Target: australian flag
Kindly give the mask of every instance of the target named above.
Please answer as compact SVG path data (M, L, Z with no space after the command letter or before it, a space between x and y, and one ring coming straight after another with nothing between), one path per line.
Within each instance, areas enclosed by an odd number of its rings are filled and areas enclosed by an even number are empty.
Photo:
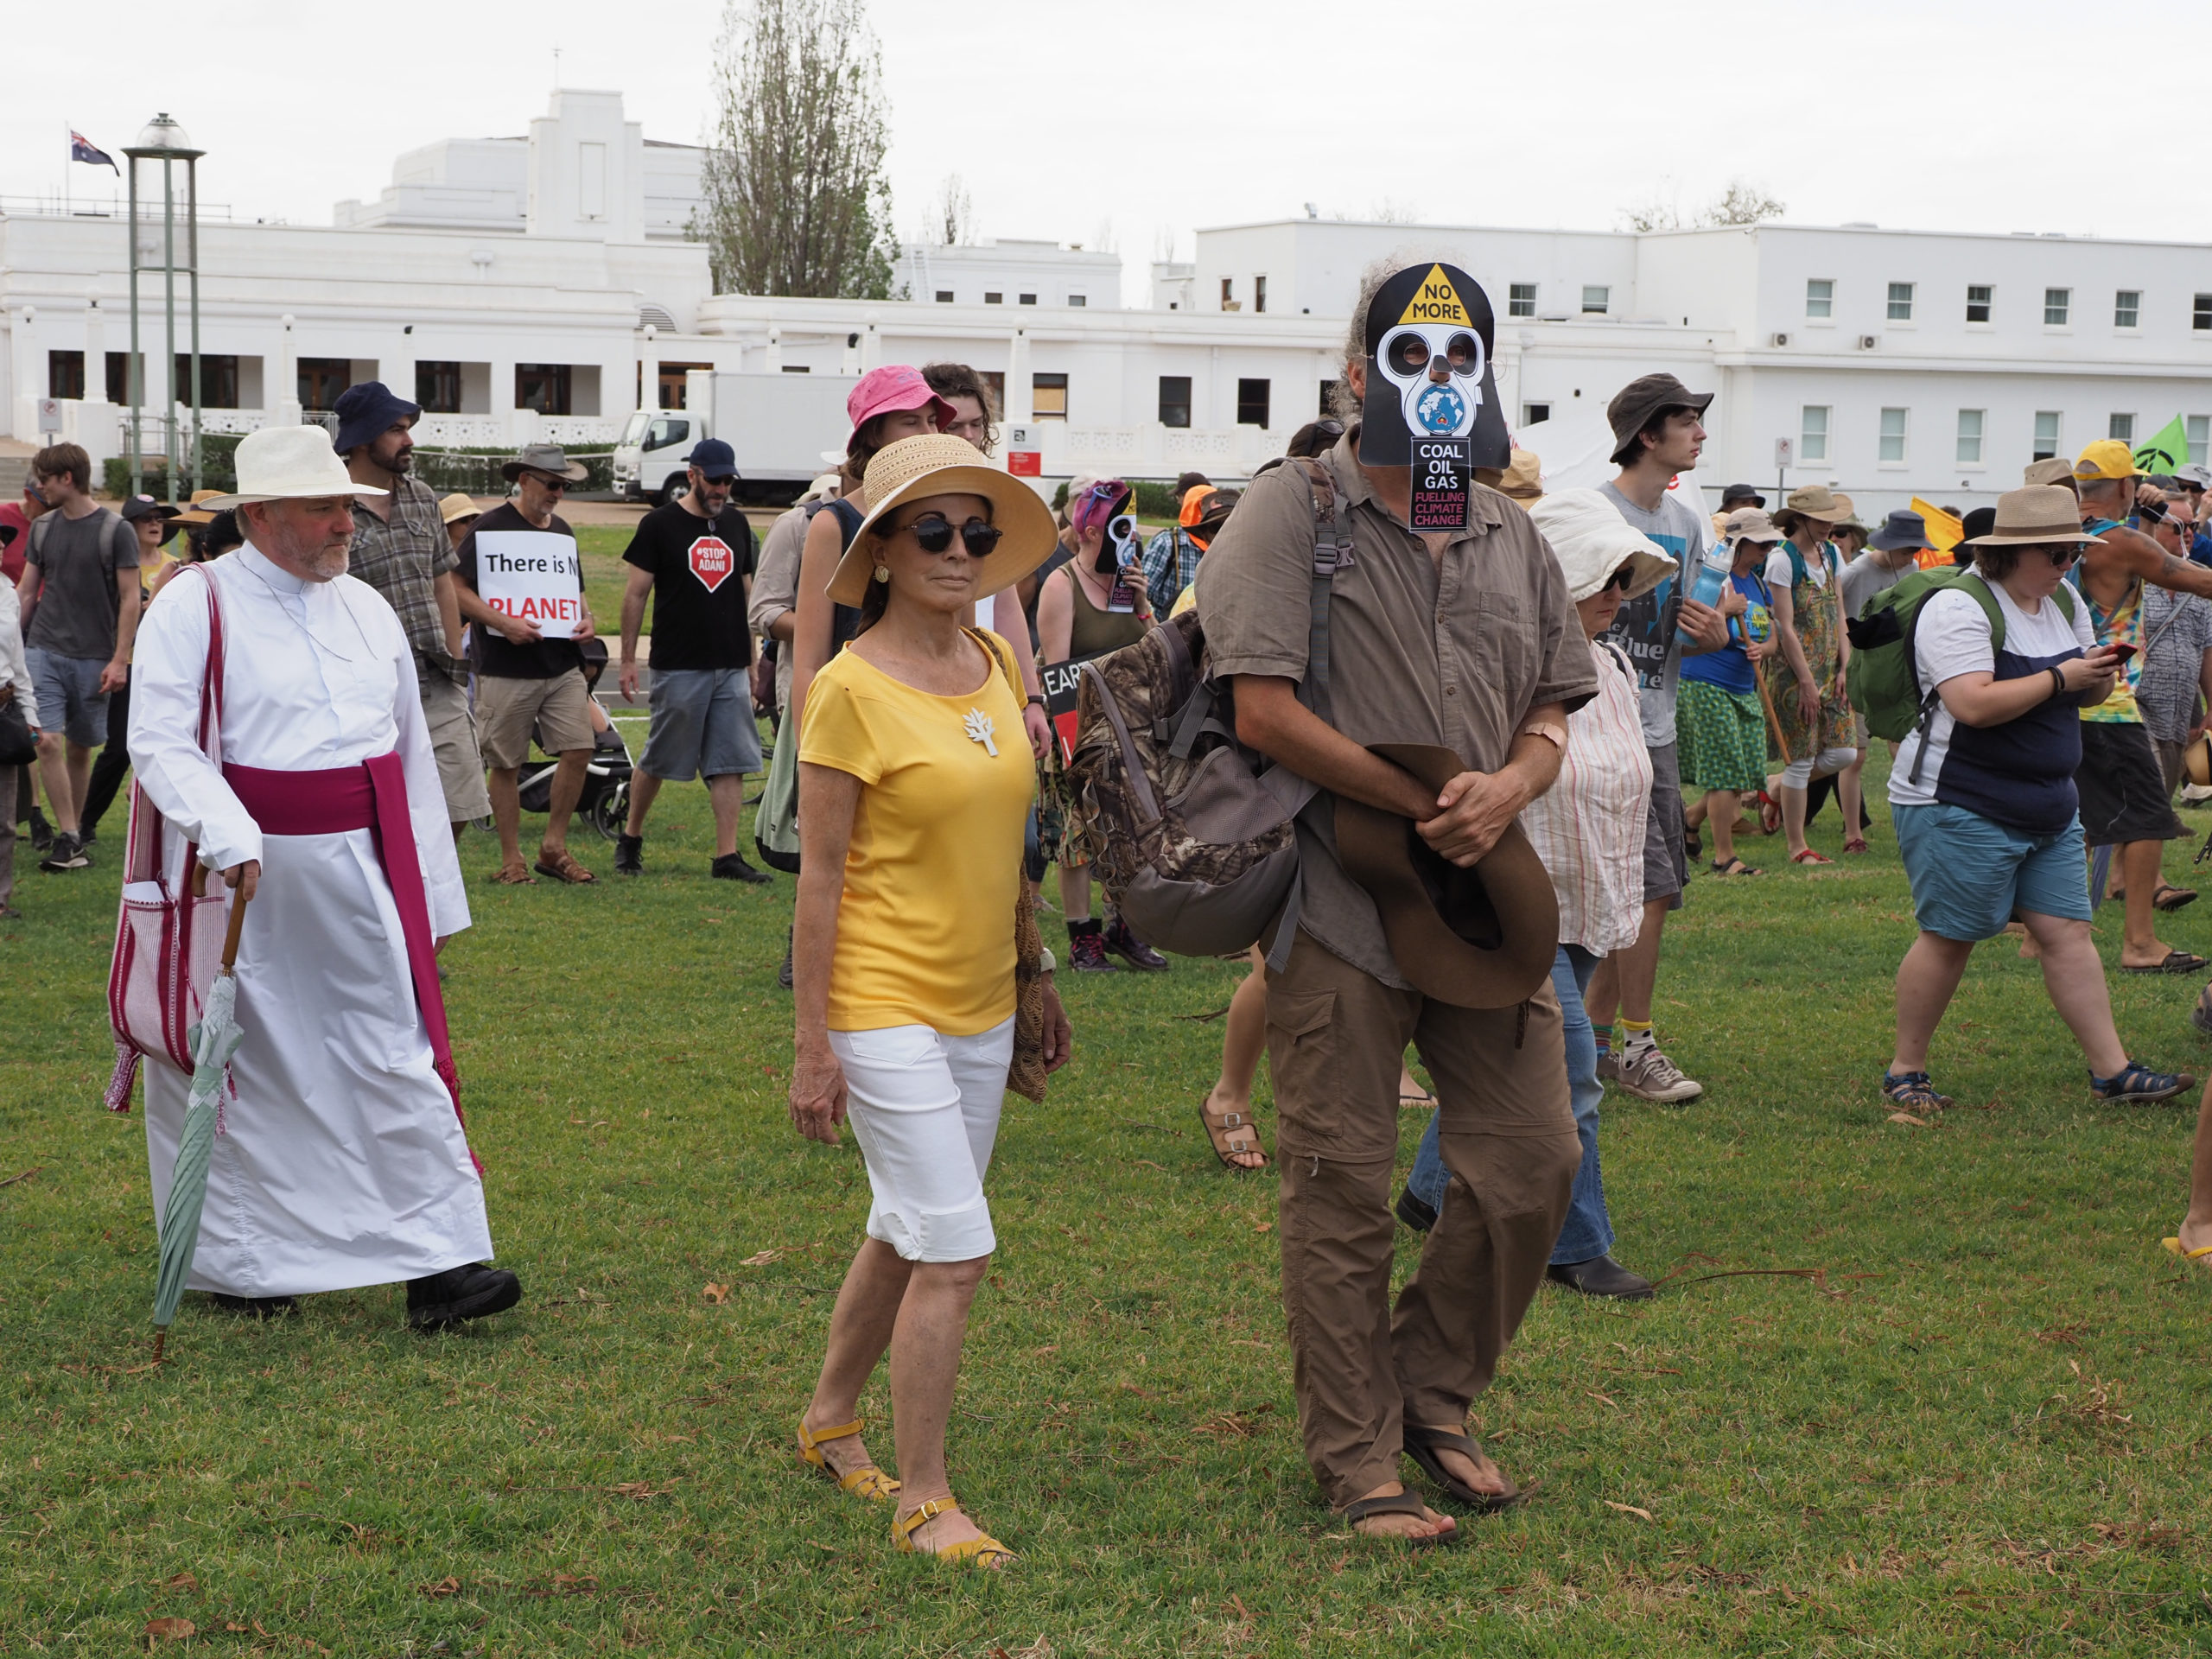
M96 165L107 165L119 175L119 168L108 154L96 147L80 134L73 130L70 134L70 157L71 161Z

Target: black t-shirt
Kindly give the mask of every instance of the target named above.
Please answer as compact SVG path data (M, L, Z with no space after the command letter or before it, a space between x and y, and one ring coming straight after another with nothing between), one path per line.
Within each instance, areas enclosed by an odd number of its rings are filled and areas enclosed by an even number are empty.
M624 556L627 563L654 575L651 664L657 670L733 670L750 667L753 652L744 582L757 568L757 543L745 516L733 506L727 507L710 523L676 500L653 510L640 520Z
M582 666L582 650L574 639L542 639L535 644L516 645L483 624L474 624L470 629L472 660L481 675L499 678L549 679ZM473 592L480 594L477 537L484 532L541 531L570 539L570 556L578 570L577 595L582 598L581 566L569 526L557 514L543 528L524 518L512 502L505 502L483 514L458 549L457 578Z

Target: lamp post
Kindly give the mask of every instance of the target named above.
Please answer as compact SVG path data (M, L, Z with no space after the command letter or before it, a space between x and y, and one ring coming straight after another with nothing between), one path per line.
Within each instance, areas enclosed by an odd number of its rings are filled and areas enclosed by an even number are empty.
M205 152L191 147L189 137L168 113L161 111L123 153L133 162L129 175L130 344L128 378L132 412L129 448L131 493L141 492L143 459L141 430L145 395L141 338L141 272L159 269L162 276L166 330L164 456L168 501L176 505L182 461L176 430L176 279L181 268L188 276L192 484L200 488L202 474L196 162ZM179 263L177 164L183 164L185 263ZM150 216L154 164L160 163L161 219L141 223L142 205Z

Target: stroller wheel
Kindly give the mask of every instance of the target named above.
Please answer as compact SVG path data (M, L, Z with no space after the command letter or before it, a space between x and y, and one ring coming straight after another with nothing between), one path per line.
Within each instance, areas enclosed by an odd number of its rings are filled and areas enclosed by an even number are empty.
M591 814L593 825L605 840L614 841L626 825L629 781L624 778L605 791L593 805Z

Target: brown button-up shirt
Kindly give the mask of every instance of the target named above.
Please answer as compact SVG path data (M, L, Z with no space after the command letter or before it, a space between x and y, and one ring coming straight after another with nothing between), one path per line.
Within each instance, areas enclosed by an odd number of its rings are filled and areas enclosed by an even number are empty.
M1353 558L1334 575L1329 619L1331 724L1361 745L1397 741L1446 745L1475 771L1493 772L1506 764L1516 730L1530 708L1555 702L1576 709L1596 692L1592 661L1555 557L1526 513L1491 489L1474 486L1466 528L1453 533L1441 557L1379 504L1355 458L1356 426L1330 455L1352 531ZM1289 464L1256 478L1198 567L1198 603L1213 673L1304 679L1307 662L1314 523L1304 474ZM1403 988L1373 901L1342 869L1333 845L1333 795L1324 790L1298 821L1304 892L1300 925L1337 956L1395 988Z
M458 561L441 519L436 493L419 480L404 474L395 478L387 520L354 500L355 534L350 548L350 573L378 590L396 613L421 665L453 674L466 669L449 655L435 590L435 577L456 568Z

